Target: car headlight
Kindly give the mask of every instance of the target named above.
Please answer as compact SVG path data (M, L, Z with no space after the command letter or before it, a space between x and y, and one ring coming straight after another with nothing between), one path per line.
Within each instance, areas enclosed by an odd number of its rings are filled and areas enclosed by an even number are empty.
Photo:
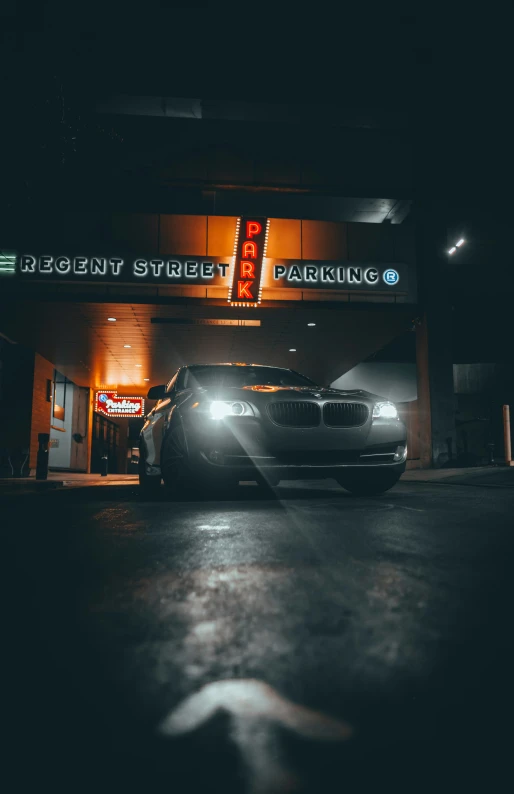
M243 416L254 415L253 409L248 403L240 401L214 401L210 403L209 410L213 419L221 419L227 416Z
M373 410L373 419L378 418L382 418L393 419L398 418L398 412L396 407L393 403L388 401L384 401L375 404Z

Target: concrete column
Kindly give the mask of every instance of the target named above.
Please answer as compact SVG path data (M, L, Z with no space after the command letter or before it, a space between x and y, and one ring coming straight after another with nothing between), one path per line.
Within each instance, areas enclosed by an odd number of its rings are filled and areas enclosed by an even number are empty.
M419 299L421 310L417 332L418 400L420 419L420 457L422 467L442 467L456 454L455 405L453 382L453 369L451 327L452 321L449 294L445 208L433 201L418 201L415 208Z
M94 416L94 407L93 403L94 399L94 389L88 389L88 411L87 434L87 457L86 472L91 474L92 450L93 420Z

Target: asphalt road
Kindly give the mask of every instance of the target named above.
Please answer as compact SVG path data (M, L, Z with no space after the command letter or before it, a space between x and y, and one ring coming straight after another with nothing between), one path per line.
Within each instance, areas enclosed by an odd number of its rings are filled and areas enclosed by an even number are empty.
M16 791L33 790L37 780L57 791L128 791L325 792L389 789L457 791L481 778L491 791L504 774L511 740L513 489L404 483L382 497L352 498L330 481L275 488L276 499L261 495L256 486L242 486L232 498L169 503L164 492L151 501L143 501L135 486L75 489L6 500L3 509L3 580L7 585L4 630L9 732Z

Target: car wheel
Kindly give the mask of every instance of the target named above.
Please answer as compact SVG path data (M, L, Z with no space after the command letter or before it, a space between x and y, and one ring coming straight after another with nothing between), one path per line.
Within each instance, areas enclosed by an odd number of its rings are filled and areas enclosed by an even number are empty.
M337 478L339 484L355 496L370 496L388 491L397 483L401 475L394 472L359 472L341 476Z
M182 426L177 424L172 428L164 439L161 454L161 469L164 482L170 496L174 499L181 499L189 497L193 488L193 475L190 468L188 452L184 432Z

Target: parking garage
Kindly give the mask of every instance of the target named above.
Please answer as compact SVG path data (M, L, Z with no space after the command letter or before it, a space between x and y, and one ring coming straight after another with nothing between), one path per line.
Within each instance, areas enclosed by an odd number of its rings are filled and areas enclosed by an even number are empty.
M117 213L110 216L74 213L25 237L14 256L16 268L2 276L2 347L4 384L26 382L31 397L5 432L3 468L9 469L6 457L24 464L24 473L35 470L39 434L48 432L50 469L99 472L101 457L107 457L110 472L133 472L138 454L138 433L150 402L144 400L150 386L167 382L180 365L236 361L286 367L302 372L319 384L345 388L345 377L392 341L413 334L417 312L417 281L414 231L411 223L367 223L242 216ZM401 389L397 375L382 377L382 391L400 403L410 431L411 465L420 465L416 366L411 362L408 390ZM9 388L3 388L3 400L10 400Z

